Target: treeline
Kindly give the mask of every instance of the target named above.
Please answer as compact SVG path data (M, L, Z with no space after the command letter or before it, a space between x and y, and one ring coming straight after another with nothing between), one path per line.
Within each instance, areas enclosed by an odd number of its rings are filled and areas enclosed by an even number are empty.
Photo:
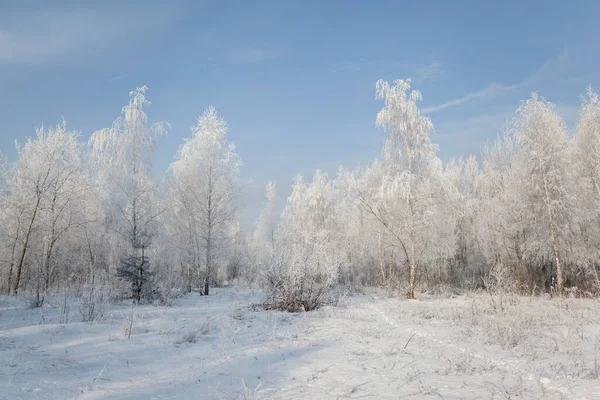
M150 167L160 137L170 129L168 123L149 123L146 112L145 86L130 93L130 100L111 127L95 132L87 143L63 121L53 128L39 127L35 137L18 146L15 163L4 162L0 179L0 290L4 293L34 293L39 306L48 293L108 287L139 302L194 290L207 295L213 285L238 284L266 287L272 292L270 306L292 311L319 307L336 286L379 286L414 297L421 291L451 288L501 290L530 295L542 294L598 296L600 288L600 101L590 88L583 100L575 131L570 133L553 105L535 93L518 107L515 118L505 126L495 142L482 150L481 158L472 156L443 164L429 138L434 124L419 112L420 93L410 89L410 79L392 84L377 82L377 97L385 103L375 122L388 134L380 158L364 169L341 170L334 179L317 170L310 183L297 176L283 213L275 210L276 184L267 184L264 209L251 232L240 232L236 206L243 195L239 181L240 158L227 138L228 127L211 106L202 114L162 180L151 180Z

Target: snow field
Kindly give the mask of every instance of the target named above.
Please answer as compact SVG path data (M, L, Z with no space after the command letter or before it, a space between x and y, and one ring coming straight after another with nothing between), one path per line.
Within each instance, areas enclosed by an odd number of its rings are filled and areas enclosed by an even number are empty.
M263 299L262 293L232 289L216 289L212 296L191 295L177 300L173 307L132 306L124 302L108 305L102 321L82 323L75 299L70 299L69 322L61 324L60 298L51 299L49 305L41 309L29 309L22 298L0 297L0 399L332 399L355 398L393 399L406 398L439 399L600 399L599 363L600 347L600 303L596 300L573 299L555 300L475 294L446 298L428 298L412 301L368 295L346 297L336 306L329 306L314 312L294 314L270 311L253 311L249 305Z

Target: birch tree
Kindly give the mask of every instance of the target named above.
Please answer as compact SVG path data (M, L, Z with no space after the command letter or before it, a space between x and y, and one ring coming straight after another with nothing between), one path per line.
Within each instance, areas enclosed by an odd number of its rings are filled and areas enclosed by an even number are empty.
M204 271L202 278L203 294L208 295L210 285L222 251L231 245L229 226L235 221L236 199L238 193L239 169L242 164L233 144L228 141L227 136L228 128L226 122L218 116L216 110L211 106L203 114L191 129L192 136L179 147L175 160L170 167L174 180L174 199L177 218L181 222L188 261L199 277L202 266Z
M439 213L439 200L443 198L439 192L443 187L439 178L442 171L441 163L435 156L436 147L430 142L430 136L433 126L429 118L422 116L416 104L421 100L421 94L417 91L410 91L411 80L397 80L392 87L387 82L379 80L377 84L377 98L384 100L384 106L377 116L377 125L385 130L388 134L383 151L383 162L376 167L381 169L381 180L376 191L372 193L360 192L359 196L366 209L382 226L387 234L391 236L400 250L404 263L408 268L408 282L407 297L414 298L418 266L422 266L428 257L439 257L427 251L431 243L438 243L438 249L448 249L441 236L442 242L434 241L440 231L434 228L444 226L435 219L444 217L444 213ZM451 233L446 239L454 240Z

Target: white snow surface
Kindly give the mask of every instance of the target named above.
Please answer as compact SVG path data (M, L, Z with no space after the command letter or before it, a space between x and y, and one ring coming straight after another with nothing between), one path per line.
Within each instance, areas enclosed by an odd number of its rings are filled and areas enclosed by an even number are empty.
M293 314L273 311L254 311L248 306L263 299L262 293L235 289L215 289L212 296L191 295L177 300L172 307L132 306L125 302L107 306L103 321L82 323L75 298L70 301L69 323L60 324L61 299L55 297L42 309L29 309L23 298L0 297L0 399L402 399L600 399L600 356L600 308L598 300L555 300L528 298L489 299L482 295L459 296L452 298L427 298L411 301L370 294L344 297L337 306L328 306L314 312ZM126 336L133 312L131 336Z

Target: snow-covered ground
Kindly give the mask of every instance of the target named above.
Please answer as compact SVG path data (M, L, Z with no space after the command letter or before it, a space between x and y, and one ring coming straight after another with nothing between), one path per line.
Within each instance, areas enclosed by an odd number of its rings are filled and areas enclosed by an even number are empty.
M409 398L442 399L600 399L600 303L596 300L556 300L478 295L411 301L366 295L344 298L338 306L300 314L250 310L249 305L262 297L259 293L229 289L217 289L214 296L202 297L193 295L177 300L173 307L142 306L134 308L125 303L110 305L102 322L82 323L75 300L70 303L69 322L61 324L61 298L52 299L52 304L41 309L28 309L23 299L0 296L0 399L327 399L350 398L388 399ZM62 322L66 321L63 308Z

